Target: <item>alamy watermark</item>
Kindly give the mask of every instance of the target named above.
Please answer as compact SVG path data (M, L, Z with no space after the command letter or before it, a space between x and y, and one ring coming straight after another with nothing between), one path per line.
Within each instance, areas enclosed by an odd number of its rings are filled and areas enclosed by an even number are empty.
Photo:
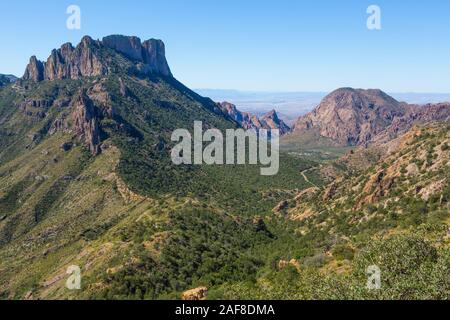
M371 15L367 18L367 28L370 30L381 30L381 8L377 5L370 5L367 9L367 14Z
M369 266L366 270L367 279L367 283L366 288L369 290L380 290L381 288L381 269L376 265L371 265L373 266Z
M66 282L66 288L70 290L80 290L81 288L81 269L79 266L73 265L67 268L66 274L70 275Z
M81 28L81 10L79 6L75 5L71 5L67 8L66 13L71 16L69 16L66 21L66 25L67 29L72 30L80 30Z
M217 129L210 129L203 132L203 123L200 121L195 121L193 138L188 129L177 129L172 134L171 140L178 143L172 150L171 154L172 162L176 165L186 164L203 165L245 165L245 164L266 166L260 169L261 175L266 176L272 176L277 174L279 170L279 129L266 130L264 129L258 130L230 129L226 130L225 137L221 131Z

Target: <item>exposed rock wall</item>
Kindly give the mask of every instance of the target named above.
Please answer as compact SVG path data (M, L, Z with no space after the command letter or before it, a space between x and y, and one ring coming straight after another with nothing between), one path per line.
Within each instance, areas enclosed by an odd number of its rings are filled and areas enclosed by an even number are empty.
M380 90L367 90L347 88L341 88L326 96L315 110L299 118L294 126L293 131L317 130L322 136L333 139L343 145L365 145L374 141L388 141L409 130L414 124L435 121L441 121L447 119L450 115L450 104L443 104L419 106L399 102Z
M223 102L218 104L219 108L232 119L238 123L241 127L247 130L252 129L258 130L261 129L276 129L280 130L280 135L287 134L290 130L289 126L286 125L278 116L275 110L273 110L260 118L256 116L246 112L242 112L237 109L236 106L228 102Z
M70 79L78 79L82 77L100 76L109 74L114 66L111 66L109 59L105 57L104 50L111 49L123 55L130 60L129 63L135 67L135 72L146 74L156 73L165 76L172 76L170 69L165 56L165 48L164 43L160 40L151 39L141 43L140 39L136 37L131 37L116 35L106 37L101 41L96 41L86 35L75 48L69 43L64 44L60 49L54 49L45 63L41 62L34 55L30 60L23 77L24 80L30 80L38 82L45 80Z
M76 99L73 104L73 108L74 110L72 116L74 124L74 131L77 136L78 137L85 142L92 154L96 155L100 153L100 147L101 139L99 125L99 121L97 111L92 102L85 93L81 93Z

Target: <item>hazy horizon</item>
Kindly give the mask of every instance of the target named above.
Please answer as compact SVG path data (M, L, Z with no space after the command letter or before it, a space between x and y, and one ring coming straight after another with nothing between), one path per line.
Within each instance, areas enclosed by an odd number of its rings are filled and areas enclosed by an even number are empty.
M260 116L274 109L279 113L281 118L291 124L296 118L309 112L314 109L329 92L305 92L299 91L297 92L243 91L235 89L194 89L200 95L208 97L217 102L221 102L226 101L235 104L240 111L247 112ZM414 104L421 104L445 102L450 102L450 93L396 93L386 92L399 101Z

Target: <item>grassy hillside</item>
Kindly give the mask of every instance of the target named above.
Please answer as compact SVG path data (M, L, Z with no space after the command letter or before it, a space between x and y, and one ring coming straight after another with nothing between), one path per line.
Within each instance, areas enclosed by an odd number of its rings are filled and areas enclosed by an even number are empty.
M115 172L120 160L120 151L113 147L94 159L80 146L65 153L59 146L68 137L56 135L44 141L30 153L1 167L1 213L6 215L0 223L3 238L0 249L2 277L1 284L3 297L23 298L31 289L34 298L163 298L178 298L181 291L200 284L213 287L222 283L253 279L258 269L265 264L264 258L253 253L251 248L272 243L277 237L257 219L272 215L270 209L281 199L300 190L305 184L300 175L293 181L296 168L286 167L280 171L292 181L284 181L283 175L273 181L261 179L258 168L233 168L219 167L214 174L212 166L205 179L220 178L223 184L216 181L216 187L224 186L219 190L212 190L201 197L172 195L148 198L132 193ZM67 266L74 264L83 269L83 291L73 293L64 288ZM24 185L18 193L17 184Z
M223 286L211 295L215 297L235 299L388 299L448 299L448 285L450 253L449 248L450 241L447 231L450 220L449 154L449 124L444 123L415 128L403 137L384 146L385 154L379 161L374 160L369 168L363 169L359 166L361 158L370 159L357 153L373 154L374 149L361 150L337 163L345 162L346 166L341 166L341 177L324 189L312 189L290 200L278 214L290 219L291 240L283 242L290 245L280 250L280 242L273 242L267 248L272 254L271 263L259 272L256 281ZM366 290L367 277L366 268L376 264L381 270L381 290Z
M173 166L169 156L171 131L177 128L190 128L195 120L203 120L206 125L223 129L236 127L216 110L213 102L198 96L172 79L154 78L140 79L121 74L101 79L61 80L37 84L26 83L0 91L0 131L2 135L0 157L0 293L2 298L179 298L180 292L200 284L212 287L255 278L257 272L267 261L253 252L253 248L267 245L279 238L265 223L270 224L271 210L282 199L292 196L309 185L300 173L317 163L286 154L281 155L280 173L273 177L261 177L258 166ZM71 132L72 102L80 91L88 92L97 107L103 108L103 101L114 111L114 117L101 119L102 147L101 155L93 156L82 141ZM69 265L80 265L83 277L83 290L74 292L65 289L66 271ZM127 94L122 94L121 81L126 85ZM63 129L55 130L55 124L62 124ZM25 101L37 101L23 106Z

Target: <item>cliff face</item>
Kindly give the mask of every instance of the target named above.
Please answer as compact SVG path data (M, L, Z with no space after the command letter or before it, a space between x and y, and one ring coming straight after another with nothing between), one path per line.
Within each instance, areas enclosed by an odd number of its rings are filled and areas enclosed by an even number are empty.
M247 130L252 129L257 129L261 127L261 124L256 116L251 115L250 113L244 112L239 111L236 107L236 106L228 102L223 102L218 104L221 110L226 114L232 119L238 123L241 127Z
M37 60L36 56L32 56L30 59L29 64L27 65L23 79L27 80L31 80L37 82L44 80L44 65L41 61Z
M93 155L98 155L100 152L100 143L101 141L99 125L99 116L97 113L97 111L92 102L86 94L83 92L77 97L76 97L73 103L73 112L72 116L74 125L74 132L80 139L84 141Z
M53 50L45 65L44 74L44 80L71 79L77 79L84 77L106 75L108 71L107 64L102 59L98 52L99 44L88 37L85 37L75 49L70 43L65 44L58 50Z
M121 53L130 59L145 64L141 67L144 72L151 72L161 74L165 76L172 76L172 75L165 56L165 44L160 40L153 39L147 40L142 43L140 39L136 37L129 37L118 35L114 35L103 38L102 44L107 47L115 50Z
M243 128L247 130L252 129L258 130L261 129L276 129L280 130L280 135L284 135L288 133L290 129L278 116L275 110L273 110L260 118L256 116L246 112L242 112L237 109L236 106L228 102L223 102L218 104L222 111L235 121Z
M141 75L150 75L155 74L168 77L173 77L165 57L165 44L160 40L151 39L143 42L138 38L118 35L112 35L96 41L86 35L76 47L69 43L64 44L58 49L53 50L45 63L32 56L22 79L36 82L69 79L83 79L87 77L106 76L118 73L132 76ZM48 110L60 103L71 108L71 117L66 116L58 117L51 125L51 133L61 131L74 133L88 147L92 154L96 155L100 153L100 148L102 141L100 122L105 117L113 120L115 113L109 92L100 81L88 90L80 90L77 95L70 97L65 101L45 101L45 105L39 101L30 100L23 103L20 108L26 115L36 120L47 118ZM119 81L121 95L126 98L128 91L121 77Z
M290 128L289 127L285 122L278 117L278 115L275 110L272 110L261 118L261 120L265 125L265 127L267 127L271 129L279 129L280 131L280 135L284 135L290 132Z
M294 127L294 131L317 130L322 136L330 138L344 145L364 145L373 141L391 139L411 128L416 123L437 120L445 120L450 114L450 104L419 106L414 106L399 102L380 90L367 90L347 88L341 88L326 96L315 110L299 118Z
M83 77L98 76L107 75L122 67L128 72L133 73L150 74L154 73L165 76L172 76L171 72L165 57L165 49L163 41L151 39L141 43L140 39L136 37L131 37L115 35L106 37L101 41L95 41L88 36L84 37L78 46L74 47L69 43L64 44L61 48L53 51L45 63L38 60L33 56L30 60L23 77L24 80L31 80L36 82L46 80L69 79L79 79ZM128 60L124 66L112 63L110 58L108 50L111 50L124 56Z

